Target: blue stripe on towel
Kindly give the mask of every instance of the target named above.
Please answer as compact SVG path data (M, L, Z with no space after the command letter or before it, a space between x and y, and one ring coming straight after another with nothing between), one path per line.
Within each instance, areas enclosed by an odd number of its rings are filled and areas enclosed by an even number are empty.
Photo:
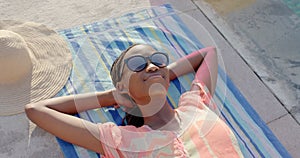
M59 138L56 137L56 139L60 146L63 150L62 151L65 157L70 158L79 158L73 145L69 143L64 141Z
M244 155L244 156L250 154L251 156L251 157L255 158L254 154L253 153L249 147L243 139L242 137L237 131L229 120L227 116L226 118L226 116L223 111L221 113L226 122L230 127L233 131L239 140L243 142L243 147L247 148L243 150L242 151Z
M76 151L74 146L70 143L66 142L61 139L56 137L56 139L60 146L63 150L62 151L65 156L65 157L72 158L79 158ZM80 116L76 115L74 115L78 117Z
M231 80L225 73L222 69L219 69L219 74L222 79L227 81L226 83L230 90L231 90L235 97L255 122L257 126L259 126L261 130L265 133L265 135L272 144L280 154L282 157L289 158L291 157L289 153L286 150L268 127L253 108L236 87Z

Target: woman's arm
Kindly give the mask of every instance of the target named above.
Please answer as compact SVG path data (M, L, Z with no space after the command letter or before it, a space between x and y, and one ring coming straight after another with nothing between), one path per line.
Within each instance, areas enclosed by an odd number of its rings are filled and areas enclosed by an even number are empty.
M96 152L102 154L104 154L103 148L101 143L99 130L97 124L84 120L80 118L57 111L48 107L47 102L42 101L34 104L29 104L25 106L25 111L29 119L36 124L41 128L54 135L66 141ZM60 102L60 98L59 100L52 101L50 106L56 103L56 102Z
M112 105L116 104L113 95L114 90L108 90L108 91L75 95L53 98L45 100L36 103L25 105L25 111L29 119L40 127L52 134L64 140L77 145L81 146L99 153L103 154L103 150L99 136L100 136L97 124L69 115L71 114L75 114L79 112L88 110Z
M92 109L110 106L116 104L116 102L113 96L113 91L116 91L113 89L101 92L89 93L74 95L58 97L45 100L41 101L37 104L33 104L35 108L38 108L38 105L47 107L48 108L67 114L74 114Z
M213 95L214 93L216 83L217 79L217 67L218 69L217 58L216 49L213 47L207 47L194 52L188 55L169 65L168 67L170 70L170 80L172 80L182 75L192 72L196 72L195 75L195 80L199 80L205 84L208 88L211 94Z
M207 53L203 61L197 70L195 75L195 79L194 80L202 81L207 87L211 95L212 96L213 96L215 91L217 79L218 73L218 65L216 49L215 48L211 48Z

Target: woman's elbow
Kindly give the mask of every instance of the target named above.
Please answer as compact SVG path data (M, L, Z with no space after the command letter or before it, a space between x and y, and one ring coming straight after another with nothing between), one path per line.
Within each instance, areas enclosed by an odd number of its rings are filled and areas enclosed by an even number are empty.
M28 118L31 119L31 117L36 109L36 106L34 104L30 103L31 104L26 104L24 108L25 108L25 112Z
M43 107L41 103L39 102L37 103L30 103L25 105L24 109L27 116L30 120L32 120L34 115L35 115L42 110L39 110Z

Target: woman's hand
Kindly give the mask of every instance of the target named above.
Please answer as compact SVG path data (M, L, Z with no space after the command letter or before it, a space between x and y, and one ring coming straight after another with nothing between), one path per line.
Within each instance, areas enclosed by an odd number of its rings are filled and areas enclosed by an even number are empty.
M113 96L116 103L114 106L115 108L119 108L120 106L120 105L125 107L126 108L130 108L134 107L134 104L132 100L128 94L123 94L118 90L116 89L112 91Z
M169 75L170 80L172 80L183 75L191 72L195 72L195 79L196 79L204 83L207 87L212 95L214 94L215 87L217 79L218 68L217 57L216 49L213 47L207 47L193 52L188 55L181 58L175 62L169 65L168 67L170 71L170 77Z
M212 48L209 47L208 48L204 48L197 51L195 51L179 59L175 62L169 65L168 67L170 71L169 76L170 80L172 80L183 75L187 74L191 72L196 72L199 67L203 61L205 56L206 56L207 52L208 51Z

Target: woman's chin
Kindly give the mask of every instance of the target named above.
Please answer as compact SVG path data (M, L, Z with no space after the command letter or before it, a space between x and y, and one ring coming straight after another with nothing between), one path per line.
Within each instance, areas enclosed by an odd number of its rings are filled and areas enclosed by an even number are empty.
M162 98L166 97L167 91L167 89L165 85L161 83L153 83L152 85L151 83L150 89L149 87L148 93L151 98L162 97L164 97Z
M138 105L139 109L142 111L143 117L147 117L152 116L159 112L163 107L164 106L166 101L166 97L151 97L150 101L147 103L143 103L145 104Z

